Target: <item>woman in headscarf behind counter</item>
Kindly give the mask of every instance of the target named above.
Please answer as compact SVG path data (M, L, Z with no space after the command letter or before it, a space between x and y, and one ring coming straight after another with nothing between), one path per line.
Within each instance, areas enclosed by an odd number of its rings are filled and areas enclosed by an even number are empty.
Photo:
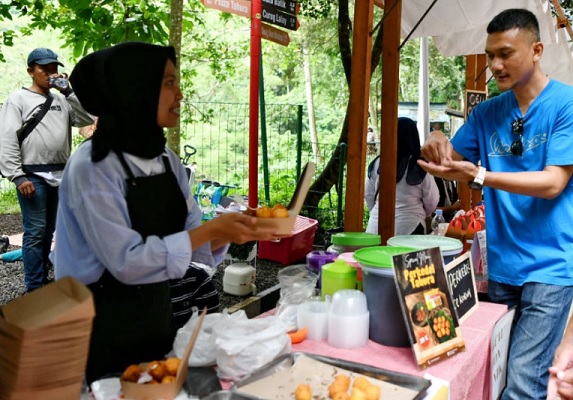
M425 172L422 168L417 165L417 161L420 157L420 140L415 122L408 118L402 117L398 119L397 140L398 138L397 151L396 196L395 217L395 235L426 234L425 220L436 208L439 198L439 192L433 177ZM366 233L378 233L378 197L380 158L378 157L369 164L365 188L365 201L370 212Z
M278 237L268 229L254 229L255 219L239 213L227 213L201 225L201 211L190 193L186 173L177 155L165 147L164 127L174 127L177 123L182 96L175 70L175 53L173 48L142 43L130 42L92 53L81 60L73 70L70 80L81 103L89 113L99 117L97 128L92 138L80 146L70 159L63 176L56 229L58 238L52 256L57 279L72 275L92 290L96 310L86 373L88 384L107 374L120 372L130 364L160 359L171 350L175 334L168 280L183 277L191 261L214 266L221 261L230 242L242 243L253 240L272 240Z

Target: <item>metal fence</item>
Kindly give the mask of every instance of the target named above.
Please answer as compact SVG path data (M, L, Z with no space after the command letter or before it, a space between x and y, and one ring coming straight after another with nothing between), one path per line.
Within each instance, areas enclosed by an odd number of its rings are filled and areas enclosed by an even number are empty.
M182 148L186 143L198 149L191 161L196 163L196 182L203 180L216 181L220 184L233 187L230 192L234 191L244 196L248 193L249 105L234 103L186 103L182 109L183 120L181 125L182 137ZM259 175L258 184L259 202L272 204L289 200L302 167L308 160L316 163L318 172L326 165L334 151L336 145L329 143L314 143L315 150L307 134L303 134L304 126L303 119L304 111L301 105L267 104L260 112ZM341 218L344 181L330 192L325 194L320 205L321 213L332 215L333 224L340 224ZM345 165L345 158L338 161Z
M181 113L181 149L186 144L193 146L198 152L187 161L195 166L195 181L194 192L201 181L215 181L229 187L228 195L232 196L236 193L244 196L248 194L249 108L248 103L183 103ZM335 149L337 139L327 140L331 143L322 142L311 143L304 121L306 121L305 111L301 105L277 104L267 104L260 111L259 175L258 184L259 202L272 204L289 201L304 164L309 161L313 161L320 172L330 159ZM321 226L325 229L341 225L343 217L343 203L345 187L345 174L341 174L340 181L330 192L324 194L318 210L313 210L313 215L321 215ZM13 189L13 185L1 178L0 183L0 191ZM337 162L346 165L345 151Z

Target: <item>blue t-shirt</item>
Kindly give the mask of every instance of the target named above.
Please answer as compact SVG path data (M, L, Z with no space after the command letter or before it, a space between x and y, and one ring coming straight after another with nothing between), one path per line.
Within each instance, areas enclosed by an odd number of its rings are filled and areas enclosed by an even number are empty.
M551 80L530 106L526 114L522 115L513 91L508 91L477 106L452 140L453 148L462 156L475 163L479 160L488 171L501 172L540 171L549 165L564 166L573 165L573 87ZM573 285L573 183L570 179L560 196L550 200L484 187L489 278L497 282L520 286L527 282L536 282L557 285ZM521 117L524 121L523 132L523 153L522 157L512 155L510 149L512 143L518 136L511 131L512 122Z

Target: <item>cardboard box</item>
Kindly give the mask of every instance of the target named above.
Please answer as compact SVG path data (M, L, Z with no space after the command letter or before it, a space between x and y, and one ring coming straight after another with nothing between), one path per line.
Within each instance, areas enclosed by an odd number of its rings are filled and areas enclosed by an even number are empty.
M177 371L175 382L158 384L147 384L124 381L121 377L120 382L123 394L125 398L135 400L158 400L160 399L171 400L176 398L186 380L189 358L195 343L205 316L208 309L205 307L193 331L192 335L186 348ZM146 370L148 362L138 364L141 369Z
M295 191L287 208L289 217L285 218L257 218L257 225L263 227L271 227L276 228L278 234L288 236L292 236L294 227L302 206L310 187L314 175L316 170L314 163L308 162L305 167L297 184Z
M0 385L0 400L33 399L43 399L52 398L76 400L79 398L86 367L93 319L95 312L91 293L87 287L71 277L66 277L18 299L0 308Z

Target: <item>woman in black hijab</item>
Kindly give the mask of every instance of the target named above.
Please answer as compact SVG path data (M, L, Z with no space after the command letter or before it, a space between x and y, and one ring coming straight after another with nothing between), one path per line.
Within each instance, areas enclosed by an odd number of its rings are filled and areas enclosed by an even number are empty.
M82 144L71 157L65 170L61 188L56 231L58 238L52 257L57 277L74 276L92 290L96 310L86 374L89 383L107 374L121 372L130 364L159 359L171 350L174 336L169 280L183 277L192 261L215 266L222 260L230 242L242 243L253 240L272 240L278 237L267 229L255 229L255 218L230 212L201 225L201 211L191 195L185 170L177 155L165 147L163 128L176 126L182 97L176 74L174 48L132 42L122 44L88 55L77 64L70 77L78 98L88 112L98 117L98 125L91 139Z
M417 165L417 160L421 158L419 134L415 122L408 118L402 117L398 119L398 131L396 188L395 235L426 234L426 217L431 215L435 209L439 199L439 192L433 177L427 174L422 168ZM365 199L370 215L366 232L371 233L378 233L378 195L380 160L378 156L368 167L368 171L365 189Z

